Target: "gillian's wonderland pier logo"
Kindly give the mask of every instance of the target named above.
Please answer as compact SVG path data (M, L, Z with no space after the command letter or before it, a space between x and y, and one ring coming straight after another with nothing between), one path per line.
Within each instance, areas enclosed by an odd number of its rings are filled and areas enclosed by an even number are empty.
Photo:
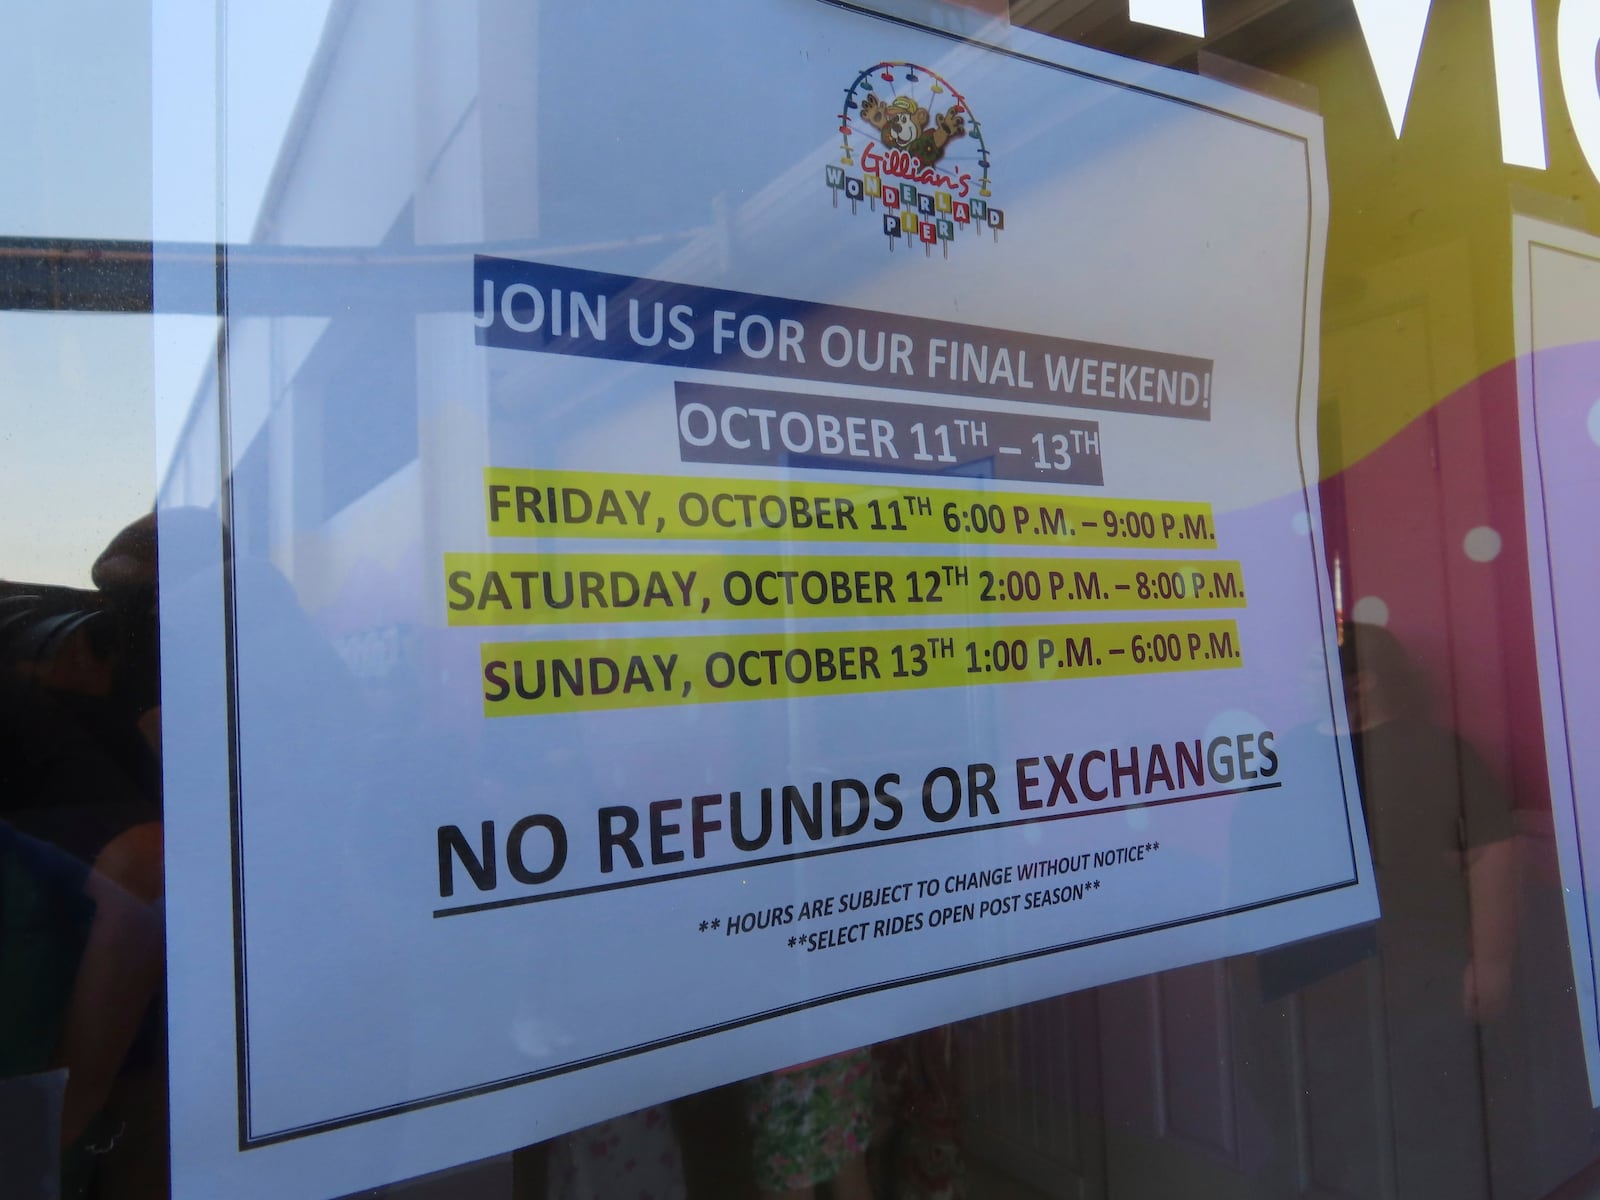
M835 207L846 198L854 215L864 202L872 213L881 213L881 228L892 251L902 239L921 243L928 256L937 245L948 258L950 245L961 232L990 230L996 239L1005 225L1005 213L991 203L991 157L981 126L964 95L938 73L915 63L885 60L861 71L847 89L838 120L842 154L838 164L827 164L824 175Z

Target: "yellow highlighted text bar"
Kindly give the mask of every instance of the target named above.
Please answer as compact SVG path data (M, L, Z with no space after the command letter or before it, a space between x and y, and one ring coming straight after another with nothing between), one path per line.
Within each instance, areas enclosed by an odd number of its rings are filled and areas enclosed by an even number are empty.
M797 554L451 554L445 556L446 610L452 626L488 626L672 620L1050 613L1081 611L1158 611L1245 607L1242 566L1237 561L929 556L876 557Z
M491 536L857 542L1209 549L1216 546L1213 516L1209 504L950 488L780 480L758 480L503 468L484 471L486 525Z
M1242 661L1237 625L1229 620L906 630L492 643L481 646L482 688L485 716L532 715L769 699L785 699L1010 683L1054 681L1238 667Z

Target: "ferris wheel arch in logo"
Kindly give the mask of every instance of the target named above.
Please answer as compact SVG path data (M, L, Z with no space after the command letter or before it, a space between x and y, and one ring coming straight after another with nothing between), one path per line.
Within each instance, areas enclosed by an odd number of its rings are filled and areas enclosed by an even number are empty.
M922 244L926 256L938 245L947 259L950 245L963 229L990 230L996 240L1005 225L1005 212L992 204L991 157L981 125L965 96L938 72L909 61L882 61L861 71L847 89L838 118L841 159L824 170L835 209L845 197L854 215L863 202L875 213L882 204L881 229L893 251L902 239Z

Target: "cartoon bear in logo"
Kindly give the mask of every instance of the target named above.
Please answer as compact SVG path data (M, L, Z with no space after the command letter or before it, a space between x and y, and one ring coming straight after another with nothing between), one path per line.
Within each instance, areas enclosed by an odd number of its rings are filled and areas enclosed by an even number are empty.
M965 120L955 105L933 119L930 129L930 111L908 96L899 96L887 104L875 95L869 94L861 104L861 117L878 130L885 146L908 153L924 167L930 167L939 162L951 140L966 135Z

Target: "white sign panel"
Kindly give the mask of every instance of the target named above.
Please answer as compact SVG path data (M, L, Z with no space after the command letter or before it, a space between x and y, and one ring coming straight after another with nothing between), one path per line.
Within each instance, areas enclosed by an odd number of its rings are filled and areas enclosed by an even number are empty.
M1574 969L1574 982L1592 1099L1600 1105L1600 1043L1597 1032L1594 930L1600 914L1600 896L1586 882L1600 856L1600 819L1592 799L1600 789L1600 752L1591 733L1600 719L1600 690L1591 667L1600 657L1590 602L1596 570L1591 514L1600 495L1595 468L1600 464L1600 402L1594 387L1596 360L1593 306L1600 301L1600 238L1520 215L1514 219L1519 412L1534 624L1552 810Z
M239 248L229 260L223 387L193 414L188 439L227 463L222 560L205 490L175 473L161 500L177 1195L332 1194L518 1146L652 1102L1001 1007L1371 920L1377 911L1350 763L1316 492L1314 386L1326 201L1320 121L1277 103L939 10L949 30L812 0L549 7L493 27L362 7L335 29L261 221L277 248Z

